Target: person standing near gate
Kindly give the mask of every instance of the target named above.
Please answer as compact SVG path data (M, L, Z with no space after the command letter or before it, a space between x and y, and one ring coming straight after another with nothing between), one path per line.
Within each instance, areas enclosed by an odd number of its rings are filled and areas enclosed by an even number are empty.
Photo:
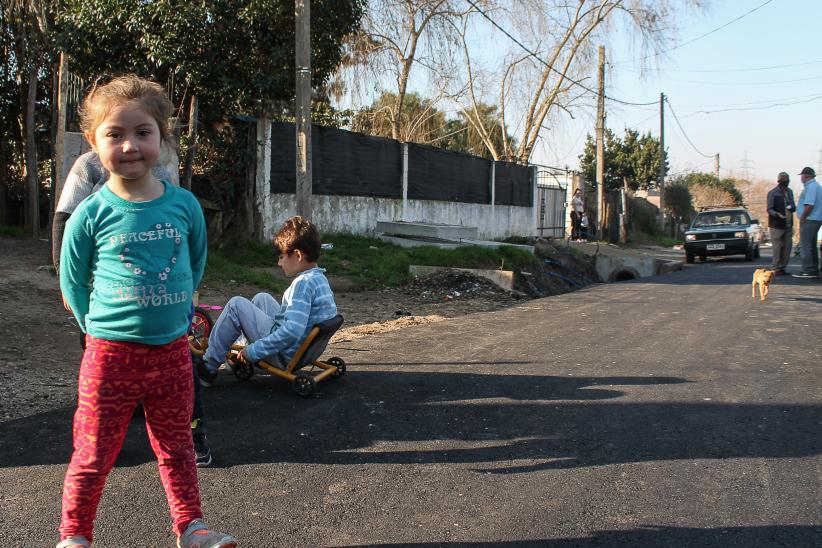
M571 239L573 241L579 241L581 238L581 223L585 212L584 203L582 197L582 191L578 187L573 193L571 213L572 228Z
M785 275L792 247L793 213L796 209L793 193L789 186L790 179L787 172L779 172L777 179L777 184L767 195L767 206L769 231L772 244L772 266L775 273L781 275Z

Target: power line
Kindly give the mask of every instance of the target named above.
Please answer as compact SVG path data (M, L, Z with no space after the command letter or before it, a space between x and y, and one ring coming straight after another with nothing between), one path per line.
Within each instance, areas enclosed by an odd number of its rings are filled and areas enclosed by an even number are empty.
M598 91L591 88L573 79L559 71L545 61L536 53L528 48L495 21L472 0L464 0L469 4L495 27L508 37L512 41L531 56L561 77L582 88L594 94L598 94ZM655 100L654 102L641 103L626 101L602 94L604 98L621 104L633 106L646 106L658 104Z
M704 157L713 159L715 155L709 155L702 152L696 147L687 134L684 129L668 98L666 96L665 100L668 106L671 111L678 126L683 135L692 148L699 154Z
M693 43L714 33L736 22L760 9L774 0L766 0L765 2L720 26L708 32L666 50L660 51L637 59L621 62L615 64L624 64L649 59L676 50Z
M693 116L699 114L711 114L721 112L741 111L760 110L767 110L773 108L784 106L791 106L797 104L813 102L822 99L822 93L809 98L790 102L769 104L769 105L756 106L741 108L729 108L710 110L698 110L686 116Z
M751 105L759 105L785 101L803 100L818 97L822 91L818 91L811 94L798 96L768 99L735 103L721 103L713 104L691 105L684 105L680 104L680 107L689 108L725 107L735 107Z
M655 112L655 113L648 117L632 125L626 127L629 127L636 130L639 130L639 126L648 121L654 118L658 117L658 113Z
M717 73L740 72L754 72L804 66L822 63L822 60L815 60L806 62L759 67L743 68L709 69L662 69L666 72L697 73ZM621 70L625 70L629 72L640 73L643 71L639 69L626 67Z
M773 85L791 83L822 79L822 75L816 75L816 76L794 79L783 79L766 81L750 82L733 81L733 82L704 81L672 78L668 79L671 81L704 85L717 85L740 86L769 85Z
M713 159L698 165L689 167L667 175L669 177L675 177L684 173L693 172L698 169L708 165L713 161Z

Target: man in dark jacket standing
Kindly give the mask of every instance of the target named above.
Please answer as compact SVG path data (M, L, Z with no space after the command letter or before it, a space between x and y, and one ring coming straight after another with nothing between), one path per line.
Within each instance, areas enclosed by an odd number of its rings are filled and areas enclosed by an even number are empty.
M796 209L793 193L789 186L789 175L785 172L778 173L777 184L767 195L767 207L770 237L772 244L773 260L772 258L773 269L779 274L785 274L785 270L788 264L792 247L793 213Z

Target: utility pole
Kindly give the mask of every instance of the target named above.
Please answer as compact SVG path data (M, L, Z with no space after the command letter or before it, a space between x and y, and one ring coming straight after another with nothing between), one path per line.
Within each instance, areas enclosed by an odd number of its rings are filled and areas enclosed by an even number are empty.
M67 106L68 84L69 60L66 52L60 52L59 71L57 82L57 112L55 133L54 174L52 177L52 194L53 200L56 204L62 191L64 181L63 176L63 164L65 160L65 135ZM54 214L54 207L50 213Z
M311 92L310 25L310 0L295 0L295 51L296 85L295 125L296 133L296 214L311 219L312 185L311 117Z
M196 154L198 138L198 97L196 93L191 96L190 102L188 130L189 136L183 175L180 186L191 191L191 182L193 174L193 164Z
M659 156L660 160L658 176L659 201L660 215L660 219L662 226L663 232L667 233L665 224L664 203L664 196L665 168L665 155L664 132L664 107L665 97L664 93L660 93L660 137L659 141L660 145Z
M598 235L599 239L603 239L606 219L604 213L605 208L604 191L604 139L605 117L604 94L605 85L604 81L605 73L605 51L604 46L599 46L598 51L599 62L598 69L598 101L596 135L596 171L597 193L597 219L596 217Z
M720 154L716 152L715 159L715 166L714 164L715 171L715 175L718 181L720 178Z

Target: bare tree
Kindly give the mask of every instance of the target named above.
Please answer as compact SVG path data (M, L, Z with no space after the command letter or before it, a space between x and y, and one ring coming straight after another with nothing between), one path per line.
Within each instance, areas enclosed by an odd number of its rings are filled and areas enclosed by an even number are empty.
M708 185L700 183L690 185L689 189L692 197L693 206L697 209L708 207L734 207L738 204L731 193L720 187Z
M753 218L760 220L760 223L766 223L767 217L767 194L776 184L767 180L760 180L756 182L737 180L736 185L743 197L743 202L745 206L749 211Z
M347 79L355 86L364 81L384 83L387 75L392 79L391 85L377 91L389 91L393 100L373 112L373 116L388 120L392 138L403 141L411 140L420 127L430 125L432 113L430 109L413 110L413 116L404 116L409 83L414 66L419 66L428 73L428 81L439 82L453 72L450 68L451 54L455 40L454 28L448 21L463 17L471 7L459 0L368 0L361 32L353 36L348 46L349 53L344 63L351 72ZM432 94L436 98L428 103L433 108L444 95L438 91ZM362 72L368 73L369 77L363 79ZM435 86L441 90L444 86Z
M591 99L597 94L590 79L596 45L607 43L610 36L623 28L641 39L643 50L658 47L671 33L677 0L508 0L497 2L497 8L472 10L458 30L461 41L465 71L462 94L453 93L466 117L483 139L495 159L504 159L524 163L528 162L547 121L563 113L570 116L581 99ZM508 124L517 141L504 141L502 148L495 146L490 138L495 128L486 125L486 119L479 115L478 104L496 102L503 126ZM508 45L500 67L491 70L482 67L484 54L471 35L479 28L494 37L495 43ZM701 0L681 0L681 4L699 5Z

